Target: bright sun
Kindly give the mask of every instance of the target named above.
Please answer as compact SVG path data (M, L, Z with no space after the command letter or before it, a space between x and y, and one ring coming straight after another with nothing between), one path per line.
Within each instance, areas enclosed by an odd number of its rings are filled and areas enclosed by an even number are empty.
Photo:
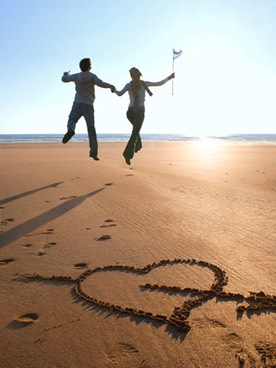
M225 145L225 143L218 139L205 137L202 137L197 140L192 142L192 146L196 151L202 155L208 155L213 154L221 150Z

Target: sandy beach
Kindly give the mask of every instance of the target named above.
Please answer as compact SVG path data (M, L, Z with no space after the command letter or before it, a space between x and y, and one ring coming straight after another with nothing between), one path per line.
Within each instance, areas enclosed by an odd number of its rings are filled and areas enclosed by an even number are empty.
M33 144L0 144L1 191L0 202L0 368L169 368L229 368L276 367L276 145L235 143L206 144L197 142L146 142L129 167L125 164L122 154L125 143L99 143L99 162L89 159L87 143L70 143L66 145L55 143Z

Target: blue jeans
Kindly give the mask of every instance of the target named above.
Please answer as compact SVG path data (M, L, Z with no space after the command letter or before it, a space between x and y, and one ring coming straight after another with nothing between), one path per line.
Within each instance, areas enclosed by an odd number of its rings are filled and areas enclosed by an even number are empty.
M81 117L83 116L86 122L89 140L90 152L91 156L92 155L98 156L98 145L96 132L95 128L94 113L94 109L93 105L89 105L84 103L80 103L74 102L71 111L69 115L69 119L67 125L68 131L75 131L76 124Z

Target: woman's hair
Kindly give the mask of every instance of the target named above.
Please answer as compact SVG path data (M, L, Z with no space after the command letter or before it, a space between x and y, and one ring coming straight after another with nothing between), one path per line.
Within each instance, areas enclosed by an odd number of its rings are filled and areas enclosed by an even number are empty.
M131 75L132 77L132 75L138 78L139 78L143 75L142 74L137 68L134 67L129 70L129 71Z
M142 74L137 68L134 67L129 70L129 71L132 78L132 83L133 81L134 86L136 89L140 89L141 85L140 76L141 78Z
M79 66L82 72L84 72L90 70L91 66L91 62L90 58L85 58L81 60L79 64Z
M150 96L152 96L152 92L149 89L145 82L140 80L140 78L142 75L142 73L136 68L134 67L129 70L129 71L132 78L131 85L132 90L133 88L134 95L141 87L141 86L145 89Z

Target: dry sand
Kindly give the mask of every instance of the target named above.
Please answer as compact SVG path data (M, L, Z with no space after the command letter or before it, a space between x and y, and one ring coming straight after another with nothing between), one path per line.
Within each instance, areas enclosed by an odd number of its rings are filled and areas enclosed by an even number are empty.
M143 150L136 155L131 167L127 166L121 156L125 143L99 143L99 163L89 159L87 143L70 143L65 146L61 144L0 144L1 191L0 210L0 368L101 368L112 367L133 368L202 367L207 368L268 367L276 365L276 145L228 144L211 146L189 142L145 143Z

